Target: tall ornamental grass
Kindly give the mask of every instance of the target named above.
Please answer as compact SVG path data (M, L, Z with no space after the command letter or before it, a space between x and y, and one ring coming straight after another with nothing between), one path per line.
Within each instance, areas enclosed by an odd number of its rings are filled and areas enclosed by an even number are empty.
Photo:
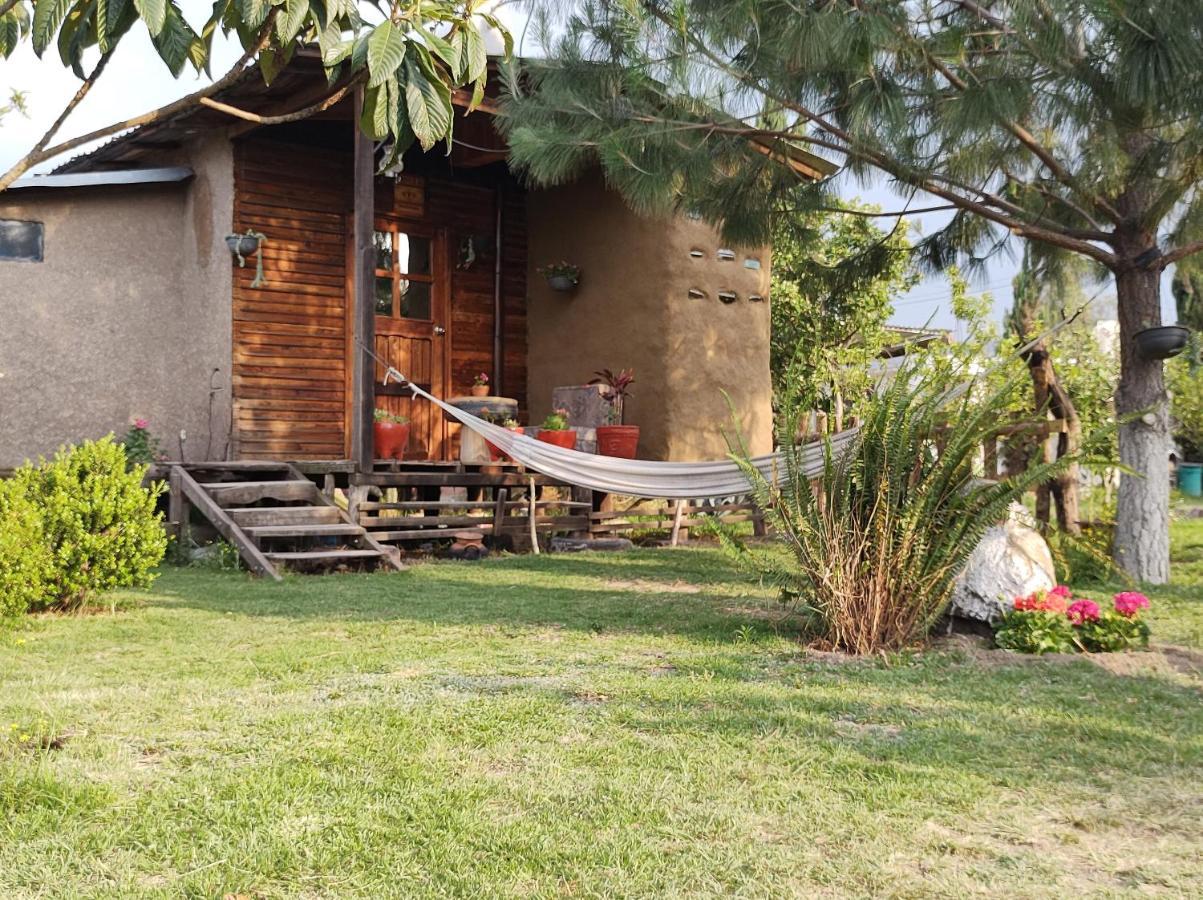
M728 538L727 545L779 586L783 599L812 613L821 638L830 646L860 655L901 648L923 638L948 607L957 575L988 528L1004 520L1010 504L1070 461L1033 465L1023 474L996 482L983 481L974 474L980 447L1005 418L1010 387L950 390L947 374L925 373L911 364L857 408L862 420L856 437L836 450L825 437L822 472L810 479L802 471L806 447L795 442L802 403L787 400L777 440L784 451L779 484L761 475L742 446L735 455L749 479L754 500L787 555L750 548Z

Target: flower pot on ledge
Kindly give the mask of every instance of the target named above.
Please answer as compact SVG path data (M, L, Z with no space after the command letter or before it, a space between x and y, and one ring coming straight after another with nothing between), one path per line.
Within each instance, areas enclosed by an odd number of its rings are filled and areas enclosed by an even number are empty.
M597 442L597 451L598 455L627 459L632 459L636 457L640 431L639 425L603 425L596 428Z
M537 439L550 444L568 449L575 449L577 437L575 429L555 430L542 429L538 432Z
M410 424L379 421L373 424L374 436L375 457L379 459L404 459L405 451L408 443L410 431Z

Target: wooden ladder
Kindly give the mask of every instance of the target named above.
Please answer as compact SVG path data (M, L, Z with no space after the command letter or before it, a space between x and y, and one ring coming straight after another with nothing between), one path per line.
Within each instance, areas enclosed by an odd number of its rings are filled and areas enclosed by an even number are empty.
M280 580L279 568L283 565L318 569L345 562L385 564L397 570L403 569L397 550L382 545L291 463L264 461L171 463L169 474L169 520L186 524L190 505L196 508L237 551L252 572Z

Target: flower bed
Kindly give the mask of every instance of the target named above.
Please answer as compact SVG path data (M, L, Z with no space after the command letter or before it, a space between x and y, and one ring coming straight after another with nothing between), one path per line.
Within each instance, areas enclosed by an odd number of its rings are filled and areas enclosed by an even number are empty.
M995 631L995 642L1000 648L1027 653L1113 652L1147 648L1150 628L1141 617L1141 612L1149 607L1149 599L1138 592L1122 592L1114 595L1111 610L1103 610L1096 601L1086 597L1074 597L1070 588L1062 585L1047 591L1040 591L1014 600L1013 609L1000 620Z

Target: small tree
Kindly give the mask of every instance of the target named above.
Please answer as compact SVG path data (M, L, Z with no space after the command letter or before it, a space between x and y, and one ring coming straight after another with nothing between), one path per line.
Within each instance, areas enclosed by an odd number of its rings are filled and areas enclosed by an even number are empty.
M1168 417L1162 363L1140 355L1133 335L1160 320L1159 279L1162 270L1203 250L1203 5L1195 0L904 0L895 3L858 0L642 0L589 0L571 17L548 62L510 79L506 121L515 158L536 180L555 183L597 163L639 211L697 210L735 238L766 240L776 211L835 207L835 183L798 183L784 162L803 148L838 156L851 176L882 175L907 194L954 213L946 226L917 244L926 264L940 269L960 257L975 265L1016 237L1080 255L1106 269L1115 279L1121 328L1120 457L1130 472L1121 481L1115 549L1120 564L1135 577L1156 583L1168 579Z
M864 215L848 215L842 210L804 216L780 215L773 233L771 308L771 366L775 390L804 396L814 404L826 395L837 411L869 386L870 366L888 339L884 324L893 310L892 300L913 286L920 278L910 261L910 244L905 223L897 222L887 234L873 223L877 208L851 203L848 209Z

